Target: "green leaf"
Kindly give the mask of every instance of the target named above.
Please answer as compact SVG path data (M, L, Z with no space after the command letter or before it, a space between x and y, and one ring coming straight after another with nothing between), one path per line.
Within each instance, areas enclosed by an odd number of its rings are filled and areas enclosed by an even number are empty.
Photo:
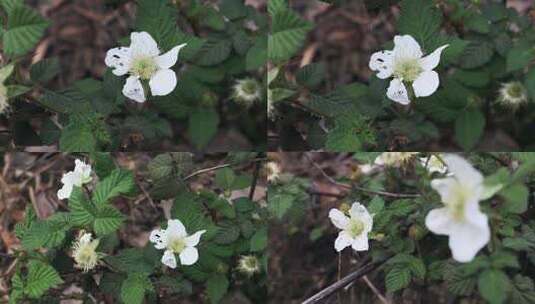
M203 149L211 140L216 134L219 123L219 115L215 110L211 109L199 109L193 112L189 118L189 124L188 131L191 140L194 144L197 149Z
M121 288L121 298L124 304L139 304L144 303L145 292L149 290L153 290L152 283L148 277L144 274L136 273L131 273L123 282Z
M227 292L229 286L229 282L225 275L221 274L215 274L210 277L206 283L206 290L211 303L214 304L219 303Z
M12 10L16 7L19 6L23 6L24 4L24 0L3 0L0 4L1 4L5 11L9 13Z
M97 235L102 236L114 232L119 229L122 224L124 220L124 216L118 210L113 207L109 206L105 206L99 209L93 224L94 230Z
M113 198L122 194L127 194L133 191L135 187L133 174L129 171L120 169L115 169L110 175L96 185L93 195L93 201L98 207L102 206L107 203Z
M268 203L268 208L270 211L276 218L281 219L285 216L287 212L291 207L294 201L294 197L290 195L282 194L276 194L272 196L271 196Z
M60 71L60 66L58 58L51 58L49 59L45 59L38 62L32 65L30 71L30 77L33 82L42 83L46 82L50 80L56 76Z
M463 53L460 57L460 61L459 63L462 68L469 69L473 69L484 65L489 62L492 58L494 53L492 44L488 42L484 41L471 41L465 49Z
M238 239L240 234L240 230L239 226L235 223L230 221L225 221L219 224L217 233L213 241L217 244L224 244L222 245L230 244L234 242Z
M504 207L507 212L518 214L524 213L527 210L528 206L529 189L524 185L520 183L516 183L506 188L499 192L499 195L505 199L505 203Z
M219 8L222 14L226 17L231 20L235 20L238 19L245 17L247 14L247 8L242 0L221 0L223 1L219 4Z
M497 304L504 303L507 297L507 294L510 289L510 281L506 274L499 270L489 269L484 271L479 275L478 284L478 288L481 295L484 299L488 301L492 304Z
M409 269L405 267L401 266L395 266L386 274L385 281L386 288L388 292L394 292L404 288L408 286L411 280L411 273Z
M109 256L105 258L106 262L110 263L114 268L120 271L127 273L136 273L134 272L150 274L159 264L160 260L159 253L153 248L150 247L152 246L148 246L144 249L134 248L123 249L117 254L113 256ZM152 254L156 252L156 255Z
M485 118L483 114L478 110L466 110L459 115L455 123L455 138L458 144L465 150L471 150L477 143L481 137L483 133L485 125Z
M223 189L227 190L231 190L234 183L236 179L236 176L234 172L231 168L222 168L216 172L215 178L215 182L217 186Z
M535 50L531 43L526 42L518 45L512 48L507 54L506 61L507 71L511 72L523 69L530 64L529 63L535 59Z
M187 192L181 192L175 199L174 204L171 210L172 219L173 218L179 219L184 225L188 232L192 233L200 230L213 228L213 224L211 220L204 215L204 209L201 202L197 201L195 196L191 193Z
M485 178L484 183L484 188L483 193L481 199L484 200L489 199L502 189L509 182L510 176L509 171L505 168L501 168L493 174Z
M91 130L87 124L81 123L75 119L71 119L70 123L62 129L59 146L61 151L68 152L91 152L96 151L97 147L97 140L94 135L94 130Z
M29 297L34 298L38 298L42 296L48 289L55 287L63 282L57 271L51 266L42 262L38 261L30 261L28 268L28 273L27 280L25 286L24 291Z
M254 252L260 252L264 250L267 246L268 242L268 231L267 227L265 227L256 231L256 232L252 237L250 241L250 250Z
M531 100L535 102L535 69L533 66L529 71L526 77L525 81L525 85L531 98Z
M533 281L531 278L517 274L514 278L511 295L511 303L520 304L531 304L535 303L535 289Z
M377 214L383 210L384 208L385 203L383 199L379 196L375 196L372 200L368 205L368 211L372 214Z
M271 33L268 37L268 58L275 63L278 63L286 60L294 56L304 43L308 31L312 28L312 24L301 18L295 13L288 9L289 10L276 10L272 17L272 29Z
M196 61L197 64L203 66L211 66L219 64L226 60L230 56L232 48L232 41L228 39L221 39L211 38L203 44L201 48L198 53L198 57Z
M399 32L402 34L413 36L427 53L434 51L431 47L435 47L433 41L436 37L442 22L442 13L436 8L431 0L403 0L401 3L401 10L400 17L397 24Z
M262 67L266 64L268 52L268 37L262 35L257 37L252 47L249 48L246 55L246 70L250 71L258 69Z
M325 77L326 69L326 65L323 63L313 63L305 66L300 69L299 70L296 75L296 81L301 85L311 88L315 87L323 81Z
M353 130L353 126L345 120L336 120L336 127L327 134L327 140L325 144L325 148L329 151L339 152L346 151L357 151L362 150L362 144L357 136Z
M287 0L272 0L268 1L268 11L269 15L273 16L274 15L280 11L284 11L284 10L288 9L288 4Z
M32 9L26 6L15 5L12 9L8 10L8 17L7 30L2 34L3 42L3 48L6 55L20 55L24 54L33 48L41 38L45 30L48 26L48 22Z
M452 75L452 79L456 80L461 83L467 86L477 88L481 88L487 86L490 81L490 74L485 71L472 71L458 70Z

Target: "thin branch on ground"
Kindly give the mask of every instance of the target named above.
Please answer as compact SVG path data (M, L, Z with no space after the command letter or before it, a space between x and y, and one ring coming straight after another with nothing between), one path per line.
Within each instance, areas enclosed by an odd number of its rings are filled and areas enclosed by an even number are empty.
M365 274L362 278L362 279L368 286L379 299L383 304L392 304L386 298L375 286L368 278Z
M361 278L365 275L371 272L385 263L388 259L388 258L380 262L370 263L364 264L364 265L348 275L327 287L317 293L311 297L302 302L302 304L312 304L321 303L335 293L341 289L342 289L356 280Z
M314 167L316 167L325 178L332 184L349 190L355 189L361 191L373 194L384 196L398 198L411 198L420 197L420 194L410 194L396 193L384 191L368 189L360 186L343 183L337 181L326 173L308 154L309 153L304 153L305 157L312 163Z
M261 164L260 162L256 162L253 174L253 179L249 194L249 200L253 200L253 199L257 184L261 166Z
M194 177L198 175L214 171L228 167L234 166L239 164L234 163L230 163L228 164L223 164L212 167L201 169L192 173L184 178L183 180L185 181ZM250 161L254 162L261 162L266 160L266 158L257 158Z

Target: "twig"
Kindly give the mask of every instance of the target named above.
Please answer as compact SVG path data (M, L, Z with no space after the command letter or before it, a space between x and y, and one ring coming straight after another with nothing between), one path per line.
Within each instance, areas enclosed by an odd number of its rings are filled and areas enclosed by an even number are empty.
M354 281L369 273L377 268L389 259L388 258L380 262L370 263L366 264L338 281L327 287L322 290L311 297L302 302L302 304L310 304L321 303L321 301L326 299L333 294L339 290L350 284Z
M184 178L183 181L185 181L194 177L198 175L206 173L220 169L236 165L238 164L232 163L228 163L230 164L225 164L219 165L212 167L201 169L192 173ZM266 158L257 158L250 161L256 162L260 162L266 160Z
M373 190L365 188L355 185L351 185L344 183L339 182L330 176L315 162L311 159L307 153L303 154L320 172L330 183L349 190L356 189L360 191L367 192L373 194L397 198L411 198L420 197L420 194L406 194L389 192L385 191Z
M365 274L362 278L362 279L374 293L379 299L383 304L390 304L390 303L373 284L368 278Z
M260 166L261 166L260 162L256 162L253 174L253 179L249 194L249 200L253 200L254 194L256 187L260 170Z

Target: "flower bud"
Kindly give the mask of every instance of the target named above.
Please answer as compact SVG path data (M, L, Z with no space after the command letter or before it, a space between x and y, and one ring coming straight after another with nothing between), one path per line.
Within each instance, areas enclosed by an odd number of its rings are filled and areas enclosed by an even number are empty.
M503 83L499 91L499 95L497 101L499 103L512 109L516 109L523 104L527 103L528 99L527 95L527 91L523 84L517 81L507 83Z
M237 81L233 88L234 92L233 93L233 97L236 102L246 107L249 107L253 105L253 103L261 98L261 87L259 83L255 79L251 78L246 78L241 80L237 80Z
M241 256L238 263L238 268L237 266L238 271L248 276L249 277L253 276L255 274L260 272L260 262L256 256L252 255L247 255L249 256Z

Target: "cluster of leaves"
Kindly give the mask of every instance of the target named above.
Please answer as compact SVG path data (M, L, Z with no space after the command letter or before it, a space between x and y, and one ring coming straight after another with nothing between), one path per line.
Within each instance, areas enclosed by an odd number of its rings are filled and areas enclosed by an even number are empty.
M76 298L88 300L90 296L106 295L119 303L142 303L163 297L170 299L192 295L194 290L204 287L209 303L219 303L231 289L238 288L253 301L260 303L265 299L265 282L267 234L266 213L258 204L243 196L230 200L230 192L251 186L252 178L248 173L238 173L229 167L218 170L214 179L216 192L204 189L197 192L190 191L185 185L172 194L164 192L162 183L167 179L182 179L194 169L192 155L185 153L169 153L158 155L151 161L147 175L151 182L153 194L172 199L171 218L181 220L189 233L207 229L198 247L199 259L193 266L179 266L174 271L161 264L162 251L157 251L150 242L143 248L126 248L121 245L118 234L127 218L113 203L120 196L128 199L138 192L132 172L115 167L110 154L98 153L92 156L99 183L82 188L75 187L68 203L67 210L58 212L46 219L37 219L31 205L27 207L25 220L16 226L16 235L21 241L22 249L16 253L18 259L17 268L12 280L10 303L19 303L24 300L39 299L57 303L59 298L54 296L64 282L72 283L73 278L84 289ZM101 241L96 250L103 254L103 261L94 269L87 273L74 267L74 261L70 256L70 249L80 229L91 233ZM235 270L242 255L254 256L260 261L257 274L246 274ZM228 155L228 160L241 161L243 165L248 165L256 153ZM151 223L150 230L158 225L165 227L166 221L162 219L161 223ZM94 274L102 277L96 282ZM198 300L200 292L195 291Z
M430 234L425 225L425 215L432 209L441 205L438 193L430 187L430 181L435 175L430 173L415 159L402 168L386 168L368 175L355 175L351 177L342 177L337 180L348 184L358 183L359 189L352 190L341 203L361 202L374 216L374 226L370 236L370 249L367 254L375 261L381 264L373 277L384 280L384 288L395 295L406 289L416 291L424 300L435 287L446 292L450 298L459 300L463 298L481 298L491 303L535 303L535 287L533 277L535 270L535 223L532 219L534 210L532 194L535 180L535 153L503 153L481 154L472 153L466 156L486 177L485 184L497 191L495 196L481 203L481 209L488 215L492 233L491 241L470 263L460 263L452 260L447 237ZM303 183L309 180L300 178L298 182L293 179L283 179L271 187L278 196L270 196L270 204L275 200L278 205L290 202L286 209L296 208L307 209L306 188ZM310 230L310 240L324 243L327 237L334 248L335 229ZM358 162L371 163L378 153L357 153L353 156ZM400 194L420 194L414 198L399 198L377 194L378 190ZM285 220L296 220L287 212ZM372 191L361 191L362 187ZM298 188L302 191L289 190ZM329 221L325 215L325 222Z
M197 150L204 149L225 124L234 124L257 147L264 146L265 130L259 127L265 119L265 96L251 107L241 105L233 100L233 87L237 79L263 77L261 73L266 60L267 36L267 17L241 0L223 0L215 7L200 0L194 0L181 3L167 0L138 0L137 5L137 16L132 31L145 31L152 35L163 53L182 43L188 43L179 56L179 64L175 67L179 81L177 87L170 95L150 98L143 106L136 107L135 103L126 99L121 92L126 78L114 76L109 69L101 79L88 78L75 81L66 88L53 91L51 82L61 71L59 61L55 58L46 59L32 65L29 79L17 74L18 90L11 92L10 97L22 97L11 101L13 110L9 121L15 145L47 145L58 144L61 151L80 152L152 147L163 139L182 140ZM5 28L1 29L3 52L8 60L16 63L16 71L24 63L23 59L41 38L49 23L37 13L23 4L22 0L2 0L2 6L7 16ZM27 120L40 117L37 128ZM128 45L130 38L126 37L116 44ZM178 132L185 135L179 138Z
M279 77L270 84L270 101L275 106L272 125L280 137L280 145L285 149L321 148L334 151L353 151L367 149L384 150L393 148L419 150L426 149L428 140L440 140L450 142L465 150L474 149L480 142L486 131L501 130L510 137L523 149L529 150L532 146L530 131L535 101L535 69L533 65L535 58L535 32L532 21L501 2L452 0L444 1L425 0L379 1L365 1L370 11L388 10L391 5L400 5L401 10L396 29L398 35L411 35L419 42L425 54L429 54L441 45L449 44L448 48L443 52L439 69L441 88L433 96L414 99L409 107L397 106L385 96L389 81L372 76L367 83L356 83L340 86L333 92L325 94L321 84L325 79L325 63L313 63L299 69L295 74L295 80L285 79L283 71L288 65L289 59L297 55L312 25L290 10L284 0L269 1L272 26L268 57L273 63ZM515 81L524 85L528 100L521 107L506 106L497 102L501 85ZM295 127L297 121L305 125L303 134L296 132ZM346 5L347 1L324 1L337 5ZM380 49L391 49L394 45L390 42Z

